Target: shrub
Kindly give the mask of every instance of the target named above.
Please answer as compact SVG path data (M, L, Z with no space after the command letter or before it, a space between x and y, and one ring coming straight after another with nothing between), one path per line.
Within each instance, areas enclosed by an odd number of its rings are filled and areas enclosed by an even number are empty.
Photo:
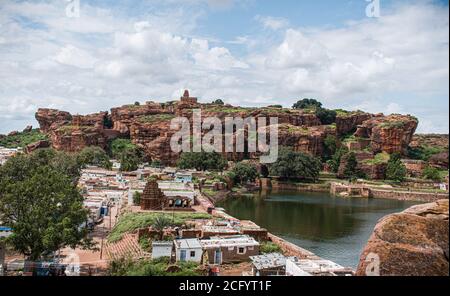
M320 160L307 154L292 151L292 149L285 147L281 147L278 159L275 163L270 166L270 173L274 176L278 176L282 178L294 178L309 179L315 181L318 177L322 166Z
M395 153L391 155L387 165L386 172L386 178L390 180L395 180L393 181L401 182L405 179L407 170L406 169L405 165L401 162L401 156L399 153Z
M336 121L337 113L336 111L323 108L317 108L315 113L323 125L328 125L333 123Z
M305 98L305 99L300 100L296 103L293 105L293 109L300 109L317 108L321 108L323 104L314 99L309 99Z
M233 180L235 184L241 184L249 182L254 182L258 176L258 172L255 166L251 164L243 163L239 163L235 165L235 166L232 170L233 174L234 173L233 177L234 176Z
M266 241L268 242L262 242L260 245L260 253L264 254L271 253L282 253L282 250L280 246L272 242Z
M79 152L77 156L77 160L81 166L92 165L100 167L107 169L111 169L112 168L112 164L107 154L104 150L99 147L93 146L92 146L84 148L81 152Z
M442 180L440 172L437 168L431 166L427 166L424 170L423 173L423 177L426 179L440 182Z
M222 155L215 152L209 152L188 152L182 153L178 162L177 165L180 169L196 169L200 171L211 170L223 170L227 166L227 162L222 156Z

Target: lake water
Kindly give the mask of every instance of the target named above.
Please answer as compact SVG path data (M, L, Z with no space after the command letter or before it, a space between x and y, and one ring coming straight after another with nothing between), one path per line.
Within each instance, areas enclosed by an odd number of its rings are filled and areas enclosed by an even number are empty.
M284 192L273 192L266 194L257 194L251 197L230 198L218 205L225 208L230 215L240 219L253 221L270 232L314 253L322 258L330 260L347 267L357 268L360 254L370 236L377 221L385 215L402 211L418 202L413 202L381 199L351 198L333 197L325 193L310 193Z

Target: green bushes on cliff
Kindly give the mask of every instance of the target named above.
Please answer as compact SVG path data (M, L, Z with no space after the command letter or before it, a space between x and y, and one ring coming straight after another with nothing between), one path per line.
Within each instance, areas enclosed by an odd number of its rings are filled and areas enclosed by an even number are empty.
M7 148L15 148L19 147L24 148L28 145L36 142L42 140L48 140L48 136L44 134L39 131L39 129L34 129L30 131L28 131L20 132L14 135L10 135L3 137L5 138L0 138L0 146Z

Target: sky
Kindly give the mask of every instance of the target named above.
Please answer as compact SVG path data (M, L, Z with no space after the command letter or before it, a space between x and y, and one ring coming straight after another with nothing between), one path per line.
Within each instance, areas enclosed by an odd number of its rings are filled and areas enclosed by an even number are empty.
M20 130L29 124L38 125L33 116L38 108L53 108L80 114L92 113L135 102L156 101L162 102L179 98L186 88L203 103L220 98L230 104L244 106L262 106L279 104L288 107L301 98L316 98L326 107L372 112L411 114L419 118L418 133L449 133L449 24L448 1L416 0L370 0L380 3L379 15L367 14L366 7L374 3L364 0L284 0L280 1L260 0L107 0L68 0L22 1L0 0L0 134Z

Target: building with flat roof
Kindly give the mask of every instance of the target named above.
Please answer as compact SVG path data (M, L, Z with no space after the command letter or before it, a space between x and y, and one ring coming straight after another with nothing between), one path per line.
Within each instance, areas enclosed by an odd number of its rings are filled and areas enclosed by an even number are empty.
M248 261L251 256L255 256L259 254L259 248L260 244L252 237L245 235L235 235L237 236L212 237L208 239L199 240L202 247L207 253L209 263L219 265L225 263L234 263Z
M176 261L191 261L199 263L202 261L203 250L199 240L195 238L188 239L178 239L174 241L175 251L175 255Z

